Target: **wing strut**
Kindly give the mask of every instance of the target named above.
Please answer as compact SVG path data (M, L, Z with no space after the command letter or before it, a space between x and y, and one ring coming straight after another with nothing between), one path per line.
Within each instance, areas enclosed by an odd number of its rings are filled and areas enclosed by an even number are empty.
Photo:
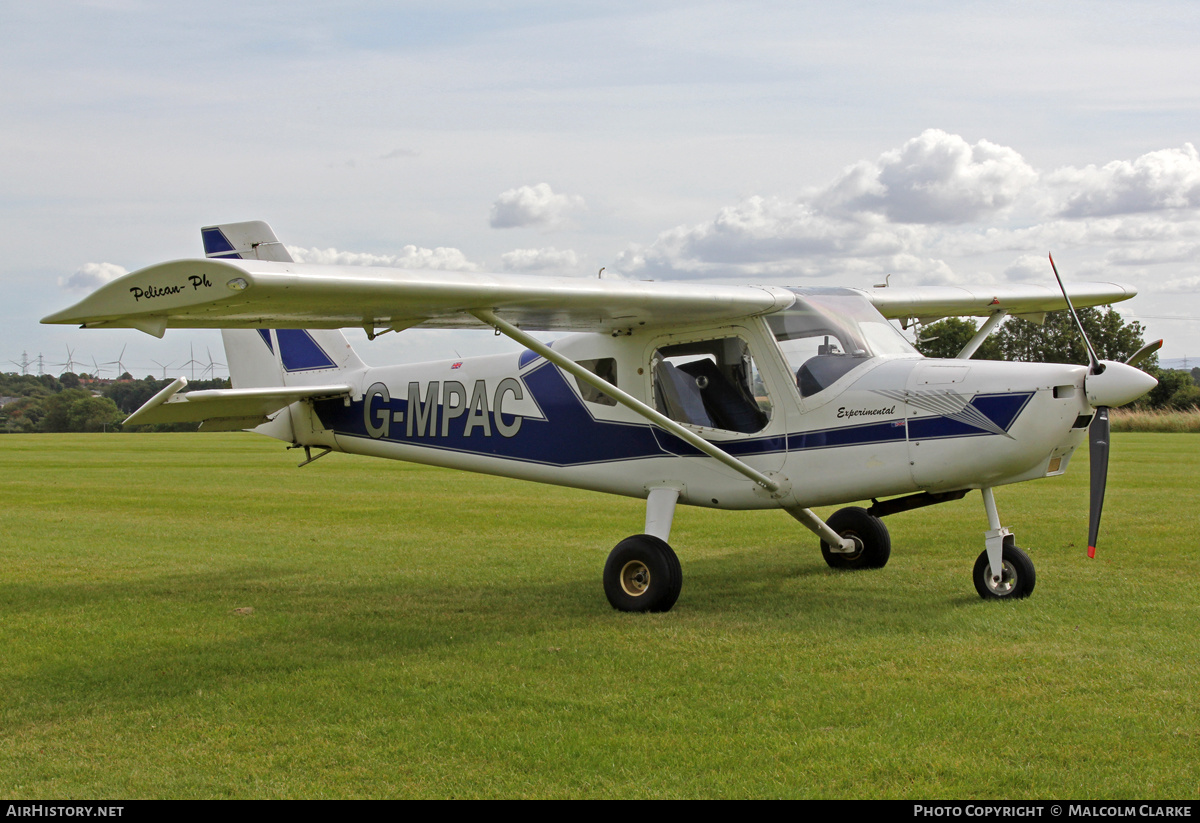
M1007 314L1007 310L1001 309L991 315L978 330L972 338L957 355L955 359L970 359L986 339Z
M478 319L519 343L534 351L552 363L584 382L602 391L626 407L687 442L703 452L742 474L772 493L779 491L781 484L705 440L681 425L552 349L511 324L499 318L491 310L475 309L469 312Z

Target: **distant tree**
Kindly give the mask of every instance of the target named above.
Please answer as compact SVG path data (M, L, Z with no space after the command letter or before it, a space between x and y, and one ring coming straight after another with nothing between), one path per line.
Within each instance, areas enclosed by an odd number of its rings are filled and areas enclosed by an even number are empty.
M45 413L40 422L40 430L44 432L70 432L70 406L77 401L89 399L93 396L86 390L75 388L69 388L45 399L43 403Z
M79 388L80 384L80 380L78 374L67 372L59 375L59 381L63 387L70 389Z
M1089 359L1086 347L1069 311L1047 313L1044 323L1040 325L1020 318L1010 318L995 335L1003 360L1087 364ZM1123 362L1145 344L1142 325L1135 321L1126 323L1112 307L1079 309L1080 320L1099 358ZM1156 356L1152 356L1143 366L1157 364Z
M925 357L942 358L954 358L974 336L980 325L968 318L950 317L918 328L916 347ZM1002 359L994 334L991 334L973 355L973 359Z
M1190 372L1192 379L1195 384L1200 385L1200 367L1194 367Z
M40 422L44 414L44 410L41 399L36 397L23 397L22 399L6 404L0 411L0 431L8 433L35 432L40 430Z
M120 431L120 423L126 416L111 400L105 397L88 396L70 404L67 410L68 431L76 432Z
M1019 318L1007 318L972 357L980 359L1087 364L1089 360L1085 345L1069 311L1047 313L1043 325ZM1143 329L1137 321L1125 323L1116 311L1107 306L1103 309L1087 308L1079 309L1080 319L1100 359L1123 361L1143 346ZM977 322L964 318L949 318L921 327L916 347L926 356L953 358L971 338L979 326ZM1147 362L1152 365L1157 362L1153 355Z
M1174 392L1169 399L1167 404L1172 408L1179 410L1189 410L1195 408L1200 408L1200 387L1194 383L1190 383L1181 387Z
M61 390L61 386L56 389L49 388L42 379L33 375L18 375L14 373L0 374L0 395L19 397L40 396L46 396L57 390Z
M1182 403L1184 396L1179 394L1182 390L1194 387L1189 373L1177 370L1161 369L1155 366L1143 368L1160 382L1146 395L1136 401L1134 405L1140 408L1159 408L1174 407L1174 399L1178 394Z
M93 396L89 391L81 389L67 389L41 401L44 413L39 422L38 430L45 432L88 432L120 429L118 425L125 416L109 398Z

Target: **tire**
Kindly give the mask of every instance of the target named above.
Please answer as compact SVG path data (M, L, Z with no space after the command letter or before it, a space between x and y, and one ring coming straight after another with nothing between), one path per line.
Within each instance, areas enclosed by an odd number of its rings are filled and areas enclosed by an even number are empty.
M973 576L976 590L983 599L1005 599L1012 600L1026 598L1033 592L1036 581L1035 569L1031 559L1024 551L1014 545L1004 545L1002 555L1002 580L995 584L991 579L989 563L986 550L979 557L974 565Z
M858 551L851 553L834 552L829 544L822 540L821 551L826 562L831 568L849 570L883 568L890 558L890 535L886 526L880 518L871 515L862 507L847 507L837 511L828 519L827 524L833 531L842 536L855 538L859 545Z
M666 542L650 535L641 534L629 537L617 544L606 561L603 578L605 594L615 610L630 612L665 612L670 610L678 599L682 586L682 570L676 554Z

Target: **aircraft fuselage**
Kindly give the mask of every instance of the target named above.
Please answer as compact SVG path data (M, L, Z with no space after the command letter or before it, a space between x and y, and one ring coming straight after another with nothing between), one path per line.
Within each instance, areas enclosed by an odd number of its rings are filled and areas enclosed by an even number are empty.
M293 437L302 444L639 497L664 484L679 489L682 503L731 509L815 506L922 491L936 492L998 485L1062 473L1085 434L1089 409L1081 394L1086 370L1081 366L925 359L916 355L866 358L822 390L805 398L767 331L754 322L743 325L675 332L668 336L579 334L556 340L552 349L577 362L604 363L618 387L651 406L664 407L664 387L654 372L662 367L662 352L686 351L689 340L738 340L753 361L760 429L743 432L681 419L688 428L758 470L780 479L784 487L772 494L622 405L613 403L532 351L362 370L349 378L357 387L350 401L332 400L292 406Z

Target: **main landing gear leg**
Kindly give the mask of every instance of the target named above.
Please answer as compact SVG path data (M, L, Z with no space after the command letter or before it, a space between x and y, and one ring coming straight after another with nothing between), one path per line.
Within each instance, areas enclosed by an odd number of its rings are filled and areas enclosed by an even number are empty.
M682 575L678 558L666 541L669 537L675 508L680 492L677 488L654 487L648 493L645 533L627 538L619 543L611 552L605 565L603 580L605 593L611 605L617 610L633 612L665 612L673 607L681 591Z
M1019 599L1029 596L1033 591L1036 581L1034 566L1027 554L1016 546L1014 537L1007 529L1001 526L992 490L990 487L981 489L988 520L989 529L985 534L985 549L976 561L973 573L974 582L978 593L983 599Z

